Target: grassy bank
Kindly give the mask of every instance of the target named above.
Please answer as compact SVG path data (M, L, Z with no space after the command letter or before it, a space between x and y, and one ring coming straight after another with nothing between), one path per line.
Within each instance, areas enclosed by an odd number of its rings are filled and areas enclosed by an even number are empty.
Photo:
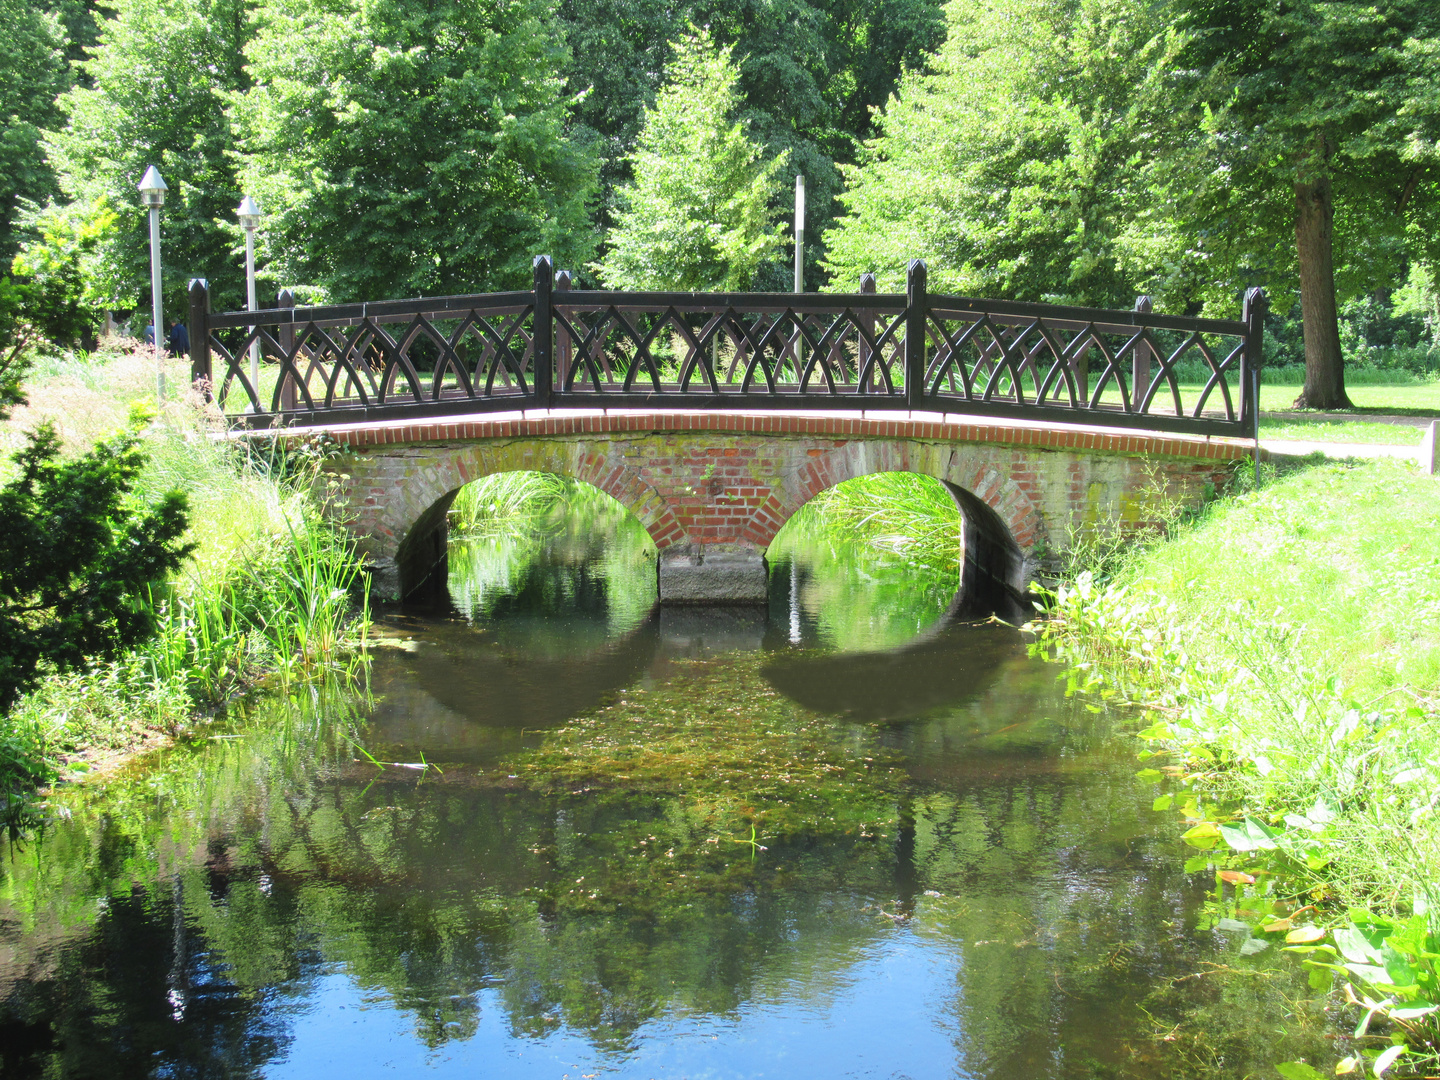
M267 673L290 679L339 664L350 637L364 628L365 587L353 546L322 520L310 489L308 471L295 458L257 452L214 438L213 427L195 401L173 400L145 431L147 464L135 495L148 502L173 489L186 493L190 507L189 541L197 546L179 574L147 601L160 620L156 638L124 656L77 671L51 673L0 720L0 786L12 823L25 814L31 789L62 776L82 774L95 766L184 732L244 687ZM153 359L126 351L40 361L26 388L30 403L0 427L0 440L8 451L22 444L25 432L48 420L56 425L70 453L79 453L123 424L133 401L154 398ZM184 372L175 370L169 385L184 386Z
M1440 517L1440 481L1391 462L1309 465L1217 503L1165 540L1129 555L1107 583L1086 575L1056 593L1040 639L1072 667L1076 686L1147 705L1143 782L1155 784L1155 809L1176 815L1176 831L1194 851L1189 869L1214 875L1216 919L1245 936L1243 951L1300 950L1316 969L1312 985L1328 989L1333 975L1357 1007L1356 1036L1341 1046L1341 1073L1429 1076L1440 1059L1437 970L1440 936ZM1314 1067L1296 1063L1283 1075L1310 1078Z

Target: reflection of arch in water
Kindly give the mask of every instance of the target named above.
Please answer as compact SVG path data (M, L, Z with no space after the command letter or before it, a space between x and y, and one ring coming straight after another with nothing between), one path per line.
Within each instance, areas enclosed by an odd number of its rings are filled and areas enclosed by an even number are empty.
M760 670L765 679L788 698L815 712L845 715L857 720L886 721L911 719L938 709L965 704L983 694L1002 673L1005 659L1012 655L1018 641L1018 632L946 617L902 647L891 650L811 656L776 655Z
M470 628L455 624L434 624L419 640L417 649L403 653L394 661L404 674L396 682L421 687L429 698L463 720L493 727L530 728L555 725L597 707L607 694L631 684L653 661L660 643L658 612L654 612L629 632L586 654L555 657L511 654L502 649L485 645ZM387 692L382 675L376 690ZM422 702L410 702L410 709L424 708Z

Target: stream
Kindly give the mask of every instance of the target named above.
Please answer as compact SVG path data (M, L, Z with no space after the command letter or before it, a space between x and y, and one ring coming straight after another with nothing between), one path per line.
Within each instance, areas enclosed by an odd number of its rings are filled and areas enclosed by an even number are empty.
M1024 634L997 622L948 622L955 581L922 572L903 554L840 543L818 529L788 528L772 547L769 609L656 609L654 556L633 518L602 512L572 515L544 529L452 543L448 604L383 614L361 677L270 689L193 740L56 795L45 831L0 855L0 1077L756 1077L1167 1078L1273 1076L1273 1062L1324 1055L1324 1022L1303 1007L1305 972L1283 956L1247 956L1206 911L1207 875L1186 875L1173 817L1154 813L1121 717L1067 692L1059 668L1028 656Z

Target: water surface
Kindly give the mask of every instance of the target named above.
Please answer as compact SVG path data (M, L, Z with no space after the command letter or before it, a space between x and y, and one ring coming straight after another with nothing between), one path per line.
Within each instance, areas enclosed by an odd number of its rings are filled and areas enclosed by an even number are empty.
M271 694L208 738L56 799L67 815L0 865L0 1073L7 1077L931 1077L1038 1078L1243 1076L1320 1046L1314 1020L1286 1008L1304 976L1238 954L1239 942L1197 927L1207 882L1183 875L1172 822L1150 811L1153 789L1136 783L1133 750L1104 711L1065 696L1055 670L1028 657L1021 633L1004 625L946 622L954 584L919 577L901 559L848 548L816 531L787 533L773 550L769 610L654 610L654 558L631 519L601 515L534 534L491 536L453 550L449 609L386 615L365 690L335 684Z

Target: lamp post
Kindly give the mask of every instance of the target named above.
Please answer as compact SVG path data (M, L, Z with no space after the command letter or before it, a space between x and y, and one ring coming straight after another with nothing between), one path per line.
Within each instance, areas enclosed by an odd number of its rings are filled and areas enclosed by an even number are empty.
M799 293L803 292L803 283L805 203L805 180L803 174L797 174L795 190L795 216L794 233L795 239L794 262L794 292Z
M164 203L167 186L153 164L147 170L137 187L140 193L142 204L149 209L149 216L152 280L152 312L157 384L157 407L164 401L162 294L159 234L159 212Z
M236 211L238 220L245 232L246 242L246 264L247 310L252 312L257 310L256 282L254 255L254 235L262 215L261 209L252 197L245 195ZM249 346L251 383L258 409L259 395L259 343L257 337L252 339ZM256 329L252 325L248 330L252 335Z

